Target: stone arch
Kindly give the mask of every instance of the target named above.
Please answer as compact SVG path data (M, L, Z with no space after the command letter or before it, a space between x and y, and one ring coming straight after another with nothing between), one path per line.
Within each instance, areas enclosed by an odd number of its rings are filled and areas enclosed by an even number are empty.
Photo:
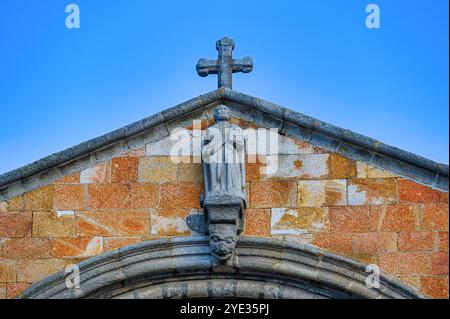
M365 286L366 272L366 265L307 245L266 238L242 237L238 241L234 257L230 265L217 265L210 254L208 236L188 236L148 241L132 245L85 260L79 264L80 276L80 288L68 289L65 284L66 274L62 271L34 284L22 294L22 298L206 298L210 297L243 298L424 298L424 295L384 273L380 273L380 287L370 289Z

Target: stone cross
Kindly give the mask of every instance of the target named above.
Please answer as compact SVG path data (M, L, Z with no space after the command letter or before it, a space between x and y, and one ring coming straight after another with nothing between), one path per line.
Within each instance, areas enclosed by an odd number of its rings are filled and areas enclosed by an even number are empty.
M242 72L247 73L251 72L253 68L253 61L251 57L245 57L241 59L232 59L232 52L235 47L234 41L230 38L224 37L216 42L216 48L218 52L218 60L200 59L195 67L200 76L205 77L211 74L218 74L218 88L232 88L232 73Z

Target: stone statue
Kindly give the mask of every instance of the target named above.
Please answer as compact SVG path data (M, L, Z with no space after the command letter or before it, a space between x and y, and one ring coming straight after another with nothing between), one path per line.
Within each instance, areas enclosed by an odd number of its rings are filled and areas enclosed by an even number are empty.
M201 203L205 210L205 224L206 232L210 238L210 247L212 255L222 262L230 259L235 248L237 236L243 229L244 218L243 214L246 203L245 178L245 138L242 130L239 126L229 123L231 112L229 108L220 104L213 113L216 123L205 131L202 140L202 157L204 168L205 191L202 195Z
M203 138L202 153L202 157L204 164L205 184L206 198L215 194L226 194L238 196L245 200L245 141L244 136L240 127L229 123L231 112L228 107L221 105L215 109L213 114L216 123L206 130Z

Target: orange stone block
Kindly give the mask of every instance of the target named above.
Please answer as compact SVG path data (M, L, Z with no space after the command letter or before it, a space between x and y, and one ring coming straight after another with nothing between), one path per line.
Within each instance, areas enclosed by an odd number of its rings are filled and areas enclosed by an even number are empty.
M62 258L67 257L88 257L97 255L103 252L103 239L100 237L91 238L93 237L78 237L76 238L58 238L52 240L52 253L53 257L58 257Z
M53 209L53 185L48 185L24 194L25 211L26 210L30 211L49 210Z
M245 228L244 233L249 236L270 237L270 209L246 209L245 212Z
M384 217L381 221L381 231L390 231L409 232L414 231L419 229L420 219L420 207L415 204L399 204L397 205L391 205L387 206L386 213Z
M80 210L85 209L86 203L84 189L84 185L55 185L55 209L60 210Z
M25 204L23 196L19 195L21 196L17 196L9 200L8 201L8 210L11 211L23 211L25 208Z
M449 231L449 208L448 204L439 203L437 204L426 204L424 205L422 225L422 230L430 230Z
M18 297L23 291L27 289L30 285L29 283L7 283L7 297L8 299L12 299Z
M15 282L16 280L16 275L17 265L15 260L1 259L0 260L0 282Z
M103 248L105 252L115 250L123 247L137 243L141 241L141 237L110 237L108 238L104 238L104 246Z
M339 155L337 154L331 153L328 160L329 170L329 175L331 179L352 178L356 177L357 172L356 167L356 163L355 161Z
M434 298L445 299L449 299L449 280L448 276L434 276L432 277L421 277L422 292L428 296Z
M51 245L49 239L39 238L15 238L13 239L9 239L4 242L2 248L2 257L10 259L29 258L51 258Z
M447 232L440 232L438 235L438 250L441 251L449 251L449 233Z
M431 188L414 182L409 180L403 179L398 179L399 193L399 197L401 202L410 203L448 203L448 193L437 190Z
M335 207L330 207L329 211L330 219L330 228L332 232L365 232L369 231L370 223L370 215L368 206L337 206Z
M435 238L435 234L431 232L414 232L410 233L399 233L399 239L398 243L399 251L422 251L433 250Z
M432 258L432 270L434 275L448 275L449 271L449 253L447 252L436 252L438 253L433 253Z
M200 196L204 186L200 183L181 183L166 183L161 185L160 192L160 207L165 209L170 208L200 208Z
M111 179L113 183L126 183L137 182L138 178L138 167L139 159L136 157L117 157L112 159L111 169L112 171Z
M83 184L101 183L105 183L110 182L110 162L102 162L95 166L84 169L80 174L80 182Z
M349 205L363 205L367 204L372 205L393 204L398 202L396 178L369 178L367 179L352 179L348 180L348 201Z
M150 230L150 220L148 211L95 211L93 212L88 211L84 212L76 212L76 232L77 236L136 236L149 234Z
M57 272L65 269L65 264L63 260L59 259L22 259L18 261L17 274L17 281L22 282L28 282L32 283L43 279Z
M34 212L33 216L32 237L69 237L74 236L75 222L75 215L68 215L58 216L52 212Z
M54 183L56 184L76 184L80 183L80 173L78 172L71 175L63 177L59 179Z
M283 181L258 181L250 182L250 200L252 208L261 208L284 207L295 207L297 200L297 183L293 181Z
M352 234L348 233L330 233L328 234L321 234L315 235L313 240L313 244L321 248L332 252L339 253L352 253Z
M150 183L146 184L131 184L131 208L137 209L144 208L153 208L158 205L159 195L159 184L155 183Z
M9 212L5 213L0 213L0 237L8 238L17 237L29 237L31 234L31 228L32 222L31 213L19 212Z
M7 288L6 283L0 283L0 299L5 299L7 296L7 291L6 293Z
M370 254L375 253L391 253L397 251L397 233L356 233L352 235L353 253L368 253Z
M89 193L88 206L89 208L100 209L123 209L130 208L130 185L122 184L90 184L88 187L88 195Z
M432 271L431 262L431 254L427 252L400 252L396 253L380 254L379 257L379 265L381 269L393 275L401 275L405 276L418 275L430 275Z

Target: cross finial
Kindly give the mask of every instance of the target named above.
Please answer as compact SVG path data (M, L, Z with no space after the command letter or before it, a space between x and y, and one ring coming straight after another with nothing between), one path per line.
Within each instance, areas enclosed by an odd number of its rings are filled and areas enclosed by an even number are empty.
M253 68L253 61L251 57L245 57L241 59L232 59L232 52L235 46L234 41L230 38L224 37L216 42L216 48L218 52L218 60L200 59L198 62L196 68L199 75L205 77L211 74L218 74L218 88L232 88L232 73L242 72L245 73L251 72Z

